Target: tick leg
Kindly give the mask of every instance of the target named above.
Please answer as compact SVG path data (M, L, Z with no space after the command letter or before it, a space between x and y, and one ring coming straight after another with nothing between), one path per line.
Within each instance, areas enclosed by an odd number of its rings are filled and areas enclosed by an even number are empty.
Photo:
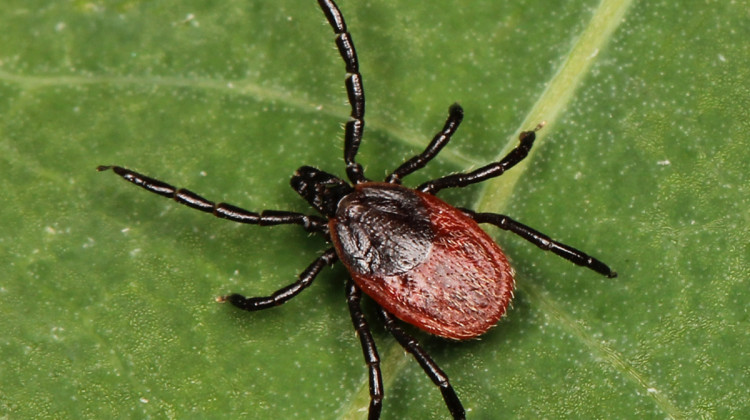
M269 296L265 297L248 297L238 294L231 294L217 298L217 302L228 302L238 308L249 311L255 311L269 308L280 305L294 297L310 285L315 278L326 265L331 265L336 262L338 258L334 248L330 248L305 269L299 276L297 281L285 287L278 290Z
M463 118L463 110L459 104L453 104L449 109L449 115L442 130L436 134L432 141L422 153L413 157L401 165L391 174L386 178L386 182L393 183L400 183L400 179L423 167L438 154L445 145L446 146L457 129Z
M514 166L524 159L527 155L532 146L535 139L535 132L543 126L541 123L535 130L522 132L519 136L520 144L506 155L502 160L490 164L468 173L463 173L455 174L429 181L417 187L417 190L430 194L434 194L445 188L462 187L502 175L507 170Z
M361 291L350 278L346 285L346 290L347 300L353 324L359 338L369 373L369 385L370 399L368 419L373 420L379 419L382 407L383 391L382 377L380 367L380 360L374 340L367 322L365 318L360 305L361 297Z
M355 184L366 182L362 166L354 160L363 136L365 107L365 98L361 75L359 71L357 54L350 34L348 30L343 16L337 5L331 0L317 0L336 36L336 45L345 64L347 75L345 83L349 102L351 109L350 119L345 126L345 137L344 156L347 174L351 182Z
M549 237L539 232L504 215L491 213L478 213L465 209L460 209L479 223L488 223L511 232L536 245L543 250L550 251L580 266L586 267L610 278L614 278L618 275L602 262L577 249L553 240Z
M253 212L225 203L214 203L186 189L180 189L168 184L119 166L98 166L97 171L112 170L124 179L149 191L172 199L180 203L201 211L212 214L216 217L231 220L236 222L264 226L283 224L296 224L302 226L306 231L327 234L327 221L320 217L291 212L267 210L260 213Z
M413 355L430 379L439 387L445 402L454 419L465 419L465 411L447 376L421 347L415 338L406 333L398 324L395 317L382 308L379 309L380 313L384 320L385 326L388 330L405 350Z

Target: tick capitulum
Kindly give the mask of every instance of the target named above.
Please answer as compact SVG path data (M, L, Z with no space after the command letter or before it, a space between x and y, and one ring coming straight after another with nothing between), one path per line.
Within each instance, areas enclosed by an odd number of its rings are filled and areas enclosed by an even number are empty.
M364 130L365 98L355 47L339 8L332 0L317 0L336 36L336 44L346 67L346 88L351 109L350 118L345 127L344 158L348 181L309 166L302 166L293 175L290 186L323 216L271 210L256 213L225 203L215 203L196 194L119 166L98 166L98 171L111 170L128 181L150 191L215 216L237 222L263 226L295 224L333 244L300 274L296 281L265 297L247 297L234 293L217 299L250 312L284 304L311 284L323 267L341 261L352 275L345 287L349 311L361 344L369 373L370 394L369 419L379 419L384 394L378 352L367 322L360 307L362 292L374 300L386 328L417 361L440 390L453 419L465 419L465 411L447 376L413 338L400 327L398 320L409 323L429 333L451 339L462 340L480 336L497 322L504 313L512 296L514 273L502 251L480 227L480 223L490 224L518 235L541 248L611 278L617 276L607 265L579 250L551 239L547 236L504 215L477 212L451 206L434 195L442 189L462 187L499 176L525 158L535 139L535 130L522 132L517 147L500 160L470 172L450 175L426 182L413 189L400 185L403 178L426 165L450 140L463 118L463 110L457 103L451 106L445 123L423 152L407 160L381 182L374 182L365 177L363 167L355 160Z

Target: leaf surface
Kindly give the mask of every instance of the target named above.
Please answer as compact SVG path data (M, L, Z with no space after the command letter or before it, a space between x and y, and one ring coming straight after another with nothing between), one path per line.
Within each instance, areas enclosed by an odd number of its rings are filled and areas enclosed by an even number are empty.
M6 0L0 23L0 178L4 205L0 209L0 266L5 267L0 287L0 415L11 418L204 417L364 419L368 400L366 371L343 298L344 269L325 270L310 289L278 309L244 314L213 299L230 291L264 296L291 282L327 245L294 227L236 226L142 191L94 168L102 163L126 166L214 199L253 209L310 210L287 185L290 174L305 163L343 176L341 125L349 115L343 86L344 68L333 46L333 35L314 1L180 1L57 2ZM340 1L358 49L367 97L367 130L359 157L371 178L379 178L425 146L444 121L450 103L461 102L467 115L453 142L428 167L405 180L410 186L449 173L480 167L515 147L517 133L546 121L531 156L514 170L486 184L440 194L451 203L505 214L604 260L621 275L610 280L560 260L509 234L488 227L515 264L518 290L506 317L480 340L455 343L415 333L450 378L472 418L748 418L750 399L747 392L749 209L750 26L746 3L709 2L687 8L670 2L574 1L557 7L542 1L453 3L440 0L411 5L389 0L365 2ZM365 305L381 355L386 386L383 419L448 417L438 390L382 328L370 306Z

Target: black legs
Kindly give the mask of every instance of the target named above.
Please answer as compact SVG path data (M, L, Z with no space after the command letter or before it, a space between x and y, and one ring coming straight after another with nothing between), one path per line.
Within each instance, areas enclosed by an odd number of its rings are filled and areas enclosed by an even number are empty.
M338 258L333 248L329 248L324 254L319 257L301 273L297 281L288 286L280 289L269 296L265 297L252 297L248 298L242 295L237 294L233 294L217 298L217 302L228 302L237 307L244 310L251 311L261 310L280 305L294 297L311 284L314 279L326 265L331 265L336 262Z
M578 265L583 266L611 278L618 276L606 264L577 249L553 240L545 235L504 215L489 213L477 213L467 209L460 209L479 223L489 223L518 235L544 250L550 251ZM528 154L536 137L535 132L542 128L544 124L540 124L532 131L522 132L519 137L519 145L511 151L502 159L471 172L450 175L429 181L415 189L430 194L434 194L445 188L462 187L502 175L506 171L522 161ZM423 153L414 157L402 165L387 178L388 182L398 183L400 178L422 167L433 158L450 139L461 121L463 113L459 105L453 105L450 110L450 114L442 131L438 133Z
M346 285L346 297L353 325L359 338L368 372L370 400L367 420L376 420L380 418L384 394L382 376L380 368L380 360L374 339L360 305L362 293L350 278ZM450 383L447 376L421 347L418 342L398 325L394 316L379 307L380 313L388 330L405 350L412 354L429 377L440 389L446 404L454 419L465 419L465 412L461 403ZM310 284L324 266L333 264L338 259L333 249L329 249L309 266L299 277L298 281L266 297L257 297L249 298L236 294L221 297L217 300L221 302L229 302L240 309L252 311L265 309L282 304L295 296Z
M346 290L347 300L353 324L359 338L363 352L365 361L368 367L369 379L370 402L369 409L368 420L375 420L379 419L382 407L383 391L382 375L380 369L380 361L376 346L369 327L360 306L361 295L361 291L350 278L346 285Z
M336 4L330 0L317 0L336 36L336 45L345 64L346 71L348 75L345 82L348 99L351 108L350 119L345 126L345 137L344 156L347 174L351 182L355 184L367 181L361 165L354 160L363 136L365 107L365 98L361 75L359 71L357 54L350 34L347 29L344 18Z
M411 353L431 380L439 387L445 402L454 419L465 419L465 411L458 397L453 388L450 384L447 376L421 347L415 338L406 333L396 322L396 318L382 308L380 308L380 313L384 320L387 329L407 352Z
M539 124L534 131L526 131L521 133L519 137L520 143L517 147L507 154L502 160L490 164L468 173L462 173L450 175L444 177L429 181L417 187L416 189L425 193L434 194L445 188L463 187L475 183L481 182L488 179L502 175L504 172L514 166L525 158L530 150L535 139L535 132L541 128L543 124Z
M346 286L347 299L352 320L360 340L365 360L368 367L369 375L370 402L368 420L375 420L379 418L382 406L383 388L380 366L380 359L369 327L360 306L361 291L350 279ZM398 325L395 317L382 308L378 307L386 328L406 351L413 355L428 376L440 389L446 404L454 419L465 419L465 411L456 393L450 384L447 376L421 347L418 342Z
M317 0L329 24L336 35L336 45L345 65L347 76L345 82L348 99L351 108L350 119L345 126L345 134L344 157L347 175L350 181L356 184L368 181L364 174L363 168L355 159L363 136L365 108L365 95L356 50L342 13L336 4L331 0ZM502 160L466 174L456 174L433 180L421 185L417 189L424 192L434 194L444 188L461 187L486 180L499 175L522 160L527 154L535 137L535 132L541 125L533 131L522 132L520 136L521 144ZM448 118L442 131L435 136L424 152L407 161L386 178L386 182L399 183L401 178L421 168L437 155L442 148L447 144L463 118L463 110L455 103L450 109Z
M504 215L489 213L477 213L467 209L460 209L471 217L478 223L488 223L513 233L523 238L544 250L549 251L570 261L580 266L586 267L610 278L614 278L618 275L602 262L577 249L553 240L548 236L514 220Z
M396 183L400 183L400 179L423 167L438 154L443 147L448 143L463 119L463 110L459 104L453 104L449 109L449 115L442 130L436 134L432 141L422 153L413 157L401 165L390 175L386 178L386 182Z
M171 185L119 166L98 166L97 171L112 170L124 179L149 191L174 200L189 207L211 214L219 218L231 220L236 222L264 226L283 224L294 224L301 225L307 232L327 233L327 220L317 216L310 216L298 213L283 211L264 211L260 213L253 212L225 203L214 203L186 189L178 189Z

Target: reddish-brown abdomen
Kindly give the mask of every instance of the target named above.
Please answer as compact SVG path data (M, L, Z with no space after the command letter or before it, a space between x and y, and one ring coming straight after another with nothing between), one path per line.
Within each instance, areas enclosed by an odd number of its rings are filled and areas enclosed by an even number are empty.
M436 197L393 184L369 183L356 186L351 201L360 207L375 199L382 201L382 196L394 196L411 204L405 208L401 205L395 210L385 205L386 215L382 218L388 226L359 226L360 219L346 218L340 203L341 215L331 219L329 224L334 245L342 261L348 268L356 284L380 305L400 319L435 335L455 339L467 339L481 335L498 322L505 311L513 293L513 271L502 251L474 220ZM342 223L357 223L356 238L372 234L377 240L379 227L385 230L400 230L401 234L389 243L387 251L374 240L366 243L372 248L356 249L360 255L378 255L392 252L394 247L405 253L409 257L402 260L389 255L385 257L397 260L397 264L364 264L349 257L352 253L350 226L342 227ZM411 240L408 228L403 224L416 225L414 236L418 239ZM424 232L425 225L429 227L429 234ZM397 214L394 221L390 218L392 214Z

